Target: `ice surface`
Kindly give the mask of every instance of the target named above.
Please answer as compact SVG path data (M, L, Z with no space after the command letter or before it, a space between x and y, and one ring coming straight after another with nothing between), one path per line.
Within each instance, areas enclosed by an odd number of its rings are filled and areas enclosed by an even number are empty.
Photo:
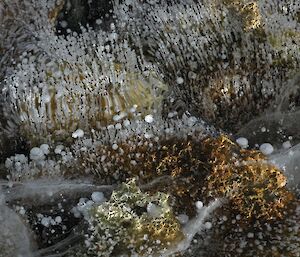
M3 196L0 191L0 196L3 200L0 200L0 222L1 226L0 233L0 257L28 257L32 256L33 245L32 240L32 235L27 227L24 223L22 219L11 209L7 207L4 202Z
M273 163L283 170L286 175L288 180L288 184L291 186L296 186L300 188L300 144L298 144L290 148L282 150L274 154L269 157L272 163Z
M211 228L211 223L207 221L214 211L222 205L222 200L220 199L216 199L207 206L203 206L199 211L196 217L188 221L184 226L183 230L185 237L185 239L178 244L175 248L166 250L166 251L159 256L163 257L172 256L172 254L179 252L184 252L190 246L193 239L195 235L199 233L201 234L205 228L207 228L205 229Z

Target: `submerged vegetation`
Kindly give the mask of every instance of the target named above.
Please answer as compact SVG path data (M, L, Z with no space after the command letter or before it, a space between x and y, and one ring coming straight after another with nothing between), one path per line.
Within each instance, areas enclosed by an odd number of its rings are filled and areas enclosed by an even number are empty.
M0 0L0 162L0 222L0 257L104 256L225 256L279 256L298 257L300 250L299 216L300 202L299 147L300 133L299 126L300 4L296 1L256 0L176 0L172 1L150 0L99 1L57 0Z

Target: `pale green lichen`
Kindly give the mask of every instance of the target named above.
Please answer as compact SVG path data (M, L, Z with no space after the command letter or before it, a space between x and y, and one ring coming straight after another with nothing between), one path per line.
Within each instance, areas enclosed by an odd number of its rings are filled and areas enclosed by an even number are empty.
M169 198L166 194L158 192L154 195L150 195L141 191L137 186L134 179L121 185L120 189L113 192L110 201L92 208L90 212L90 227L92 234L88 241L89 247L89 253L94 256L116 256L120 254L127 254L131 256L135 254L141 256L145 254L156 253L180 241L183 237L180 225L178 221L175 217L168 203Z

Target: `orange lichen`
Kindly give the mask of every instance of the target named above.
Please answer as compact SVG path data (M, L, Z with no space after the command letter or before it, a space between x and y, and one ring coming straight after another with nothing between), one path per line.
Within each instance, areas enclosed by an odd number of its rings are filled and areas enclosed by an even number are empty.
M194 202L200 199L208 199L220 197L228 198L235 209L249 218L262 218L271 219L280 218L285 207L292 197L285 186L287 180L280 170L268 162L260 151L242 149L225 135L217 138L208 138L202 141L175 138L168 140L160 140L160 143L148 139L132 138L125 143L119 144L117 150L112 149L112 146L102 146L97 149L97 155L106 157L103 162L99 161L96 155L91 159L85 158L85 153L80 159L85 167L91 170L96 170L101 177L115 180L124 181L131 177L138 177L141 184L146 184L156 179L163 178L147 188L148 192L156 192L157 188L173 197L173 205L176 211L183 211L191 215L195 215L195 207ZM101 169L97 168L100 164Z
M286 182L286 178L278 168L267 162L263 154L258 151L242 149L225 136L222 136L216 139L208 139L204 141L205 148L208 152L208 158L212 169L210 174L207 178L207 193L213 197L224 196L230 199L234 207L242 213L248 218L260 218L273 219L282 217L284 209L292 198L292 194L285 188Z

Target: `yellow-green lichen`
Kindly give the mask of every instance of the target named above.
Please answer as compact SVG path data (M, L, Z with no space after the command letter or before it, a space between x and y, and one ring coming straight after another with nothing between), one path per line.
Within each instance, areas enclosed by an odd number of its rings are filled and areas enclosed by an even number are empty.
M127 254L131 256L135 254L141 255L152 253L154 254L180 241L183 237L180 225L177 219L176 219L168 202L170 198L166 194L158 192L154 195L150 195L141 191L137 186L135 180L131 180L127 183L123 183L119 189L113 192L111 198L108 202L92 208L90 212L91 217L90 221L92 233L90 240L89 252L97 256L115 256L119 254Z

